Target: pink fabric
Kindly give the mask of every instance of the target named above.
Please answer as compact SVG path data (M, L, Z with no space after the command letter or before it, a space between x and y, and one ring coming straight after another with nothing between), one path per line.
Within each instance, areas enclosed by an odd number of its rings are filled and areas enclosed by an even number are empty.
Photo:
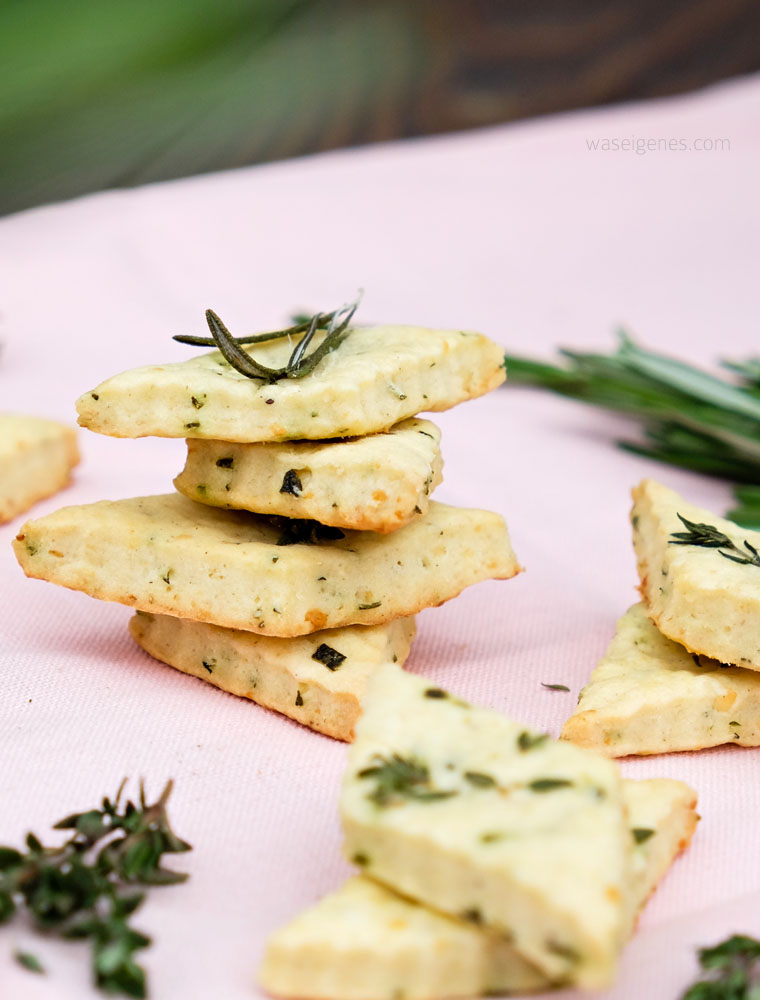
M292 308L330 308L366 288L361 319L478 328L514 351L549 356L558 344L610 349L614 325L624 323L644 342L704 364L757 351L760 146L760 78L751 78L678 99L576 114L463 135L351 151L88 198L24 213L0 222L1 407L74 420L73 399L105 377L128 367L189 356L169 338L176 332L203 332L203 310L211 305L235 332L281 323ZM154 997L164 1000L255 997L254 974L268 933L340 882L350 869L341 859L336 803L345 747L158 664L134 647L125 631L130 610L23 577L8 548L20 520L0 529L0 843L18 843L30 827L46 838L51 822L114 791L123 776L145 777L153 795L170 775L177 782L170 812L177 830L196 846L176 864L192 875L187 885L155 891L134 922L156 939L145 955ZM624 610L635 600L635 570L627 522L630 486L651 474L708 508L725 509L729 493L722 484L621 453L610 442L631 429L627 422L540 393L503 389L440 416L446 468L438 499L504 512L526 572L512 582L480 584L444 607L422 613L410 668L469 698L556 734ZM691 849L677 862L645 912L609 1000L674 999L695 973L694 948L738 931L760 934L758 751L734 748L624 761L627 777L673 776L697 787L703 819ZM65 504L167 491L183 460L181 441L123 441L81 432L83 463L70 490L34 508L35 516ZM84 946L40 941L19 921L0 932L0 996L23 1000L91 996ZM586 140L602 138L729 139L731 151L590 151ZM9 956L14 947L30 947L50 969L44 979L19 970ZM570 694L545 691L540 682L567 683Z

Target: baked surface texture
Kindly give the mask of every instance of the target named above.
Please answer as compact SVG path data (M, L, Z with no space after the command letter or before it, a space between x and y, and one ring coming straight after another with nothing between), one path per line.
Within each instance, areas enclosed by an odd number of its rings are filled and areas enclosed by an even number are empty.
M633 536L641 584L640 589L650 616L663 634L685 646L688 650L720 661L754 670L760 670L760 566L737 563L723 556L718 548L675 544L673 534L685 532L679 514L695 524L707 524L724 534L742 551L747 552L744 541L760 549L760 533L746 529L687 502L674 491L651 480L644 480L633 492L634 504L632 512Z
M173 483L187 498L211 505L312 520L341 528L389 533L428 510L429 496L442 479L439 430L432 422L413 417L383 432L363 437L337 441L236 444L220 441L187 440L188 452L185 467Z
M183 362L132 369L106 380L76 401L80 424L100 433L121 437L159 436L249 442L338 438L376 433L422 411L444 410L468 399L482 395L505 381L504 348L480 334L457 330L444 331L410 326L358 327L307 376L301 379L283 379L273 384L241 375L216 352L194 356ZM293 347L287 339L253 346L248 353L271 369L283 366Z
M383 625L367 626L348 626L291 638L279 638L161 615L138 611L129 623L130 632L137 643L154 658L233 694L248 698L261 705L279 712L312 729L340 740L352 741L369 677L383 665L396 663L401 666L408 656L415 629L413 618L401 618Z
M551 981L525 960L505 936L422 906L366 876L353 876L338 889L296 917L270 937L259 977L264 988L276 996L322 1000L393 1000L401 994L408 1000L435 1000L439 998L534 992L551 989ZM672 861L688 845L697 823L696 793L682 782L665 779L637 781L623 780L622 790L631 830L652 832L634 842L631 879L625 896L635 916L660 882Z
M450 915L464 917L510 935L517 950L549 977L591 989L610 984L629 921L624 899L630 878L633 849L616 765L600 756L537 734L494 712L469 706L405 671L383 669L372 679L349 759L340 802L347 858L361 862L364 872L404 894Z
M3 413L0 417L0 524L24 512L36 502L55 493L68 484L71 471L79 460L75 428L45 418Z
M636 604L620 619L612 642L582 691L576 710L563 727L562 738L613 757L696 750L728 743L750 746L760 746L760 673L740 668L724 666L714 659L689 653L684 647L662 635L649 618L644 604Z
M428 513L388 536L358 531L313 543L279 544L286 532L266 517L197 504L176 493L64 508L23 526L14 543L16 555L26 574L79 590L99 599L119 602L141 610L284 637L352 624L380 624L444 602L472 584L488 578L508 578L519 572L503 518L498 514L431 503Z

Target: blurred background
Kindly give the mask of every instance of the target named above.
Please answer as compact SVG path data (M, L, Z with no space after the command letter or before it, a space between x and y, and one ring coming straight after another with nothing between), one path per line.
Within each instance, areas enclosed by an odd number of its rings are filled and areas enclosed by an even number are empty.
M752 0L415 0L4 0L0 2L0 215L106 188L130 186L365 143L483 126L585 106L681 93L723 78L760 69L760 5Z

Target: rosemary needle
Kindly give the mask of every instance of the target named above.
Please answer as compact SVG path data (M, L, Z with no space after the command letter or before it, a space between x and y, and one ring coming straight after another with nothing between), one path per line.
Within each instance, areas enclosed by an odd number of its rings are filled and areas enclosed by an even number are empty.
M210 339L180 335L173 337L179 342L196 346L216 346L227 362L239 373L251 379L260 379L268 383L274 383L284 378L302 378L311 373L320 361L343 341L350 331L350 323L361 299L361 292L357 299L329 313L317 313L306 322L300 322L287 329L268 333L237 338L233 337L219 316L211 309L206 310L206 320L212 335ZM285 366L278 368L271 368L258 362L246 351L241 348L242 344L260 343L297 335L303 334L293 350ZM306 353L317 331L322 329L326 331L321 344L309 354Z

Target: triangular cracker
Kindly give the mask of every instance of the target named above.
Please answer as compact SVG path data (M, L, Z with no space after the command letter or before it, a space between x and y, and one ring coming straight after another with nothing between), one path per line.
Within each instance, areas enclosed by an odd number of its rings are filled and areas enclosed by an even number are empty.
M662 635L649 619L644 604L632 606L618 623L615 637L581 693L577 709L564 725L562 738L613 757L635 754L654 754L706 748L729 742L747 746L760 746L760 673L734 667L725 667L716 661L691 654L680 645Z
M271 936L259 976L262 986L273 995L316 1000L392 1000L402 994L405 1000L436 1000L442 998L533 992L551 988L552 982L526 961L504 935L441 914L406 898L366 876L355 876ZM696 793L685 784L666 779L623 782L623 793L634 841L633 869L625 900L634 914L640 910L680 851L688 845L696 825Z
M760 533L746 529L687 502L674 491L651 480L645 480L633 491L634 505L632 513L633 535L643 596L650 616L663 634L680 643L692 652L754 670L760 670L760 558L755 565L736 562L736 558L753 559L752 548L760 550ZM706 525L727 537L736 549L682 543L678 536L691 534L680 518L699 526Z
M130 632L137 643L155 658L230 693L248 698L261 705L279 712L317 731L341 740L352 740L368 680L382 666L393 663L403 664L408 656L415 629L413 618L401 618L385 624L372 626L348 626L291 638L279 638L162 615L138 612L130 621Z
M481 395L501 384L505 378L503 348L480 334L457 330L444 331L408 326L380 326L355 329L304 378L284 378L274 384L246 377L230 367L217 351L195 356L183 362L134 369L110 378L76 401L80 424L95 431L119 437L161 436L247 442L346 437L375 433L419 412L445 410L465 400ZM294 347L287 338L246 348L261 363L274 369L284 365ZM318 335L312 343L315 348L323 336Z
M371 683L343 785L341 811L348 857L363 865L365 872L404 894L443 911L511 934L518 950L552 979L571 981L591 989L609 984L625 931L624 892L629 883L632 848L616 766L602 757L534 733L494 712L471 707L419 677L388 669L380 671Z

